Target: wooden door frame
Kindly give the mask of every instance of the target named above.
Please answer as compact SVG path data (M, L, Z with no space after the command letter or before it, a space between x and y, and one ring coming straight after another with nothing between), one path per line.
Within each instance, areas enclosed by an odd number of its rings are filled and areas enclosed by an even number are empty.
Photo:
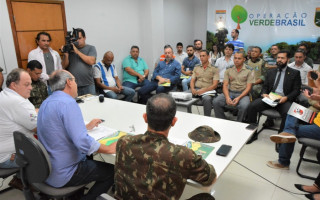
M16 28L15 27L15 22L14 18L12 5L11 2L17 2L36 3L57 4L61 4L62 13L63 23L63 28L66 36L67 32L67 28L65 10L64 1L62 0L53 0L55 1L49 0L6 0L7 4L8 10L11 26L13 37L15 48L18 66L20 68L22 68L22 63L19 45Z

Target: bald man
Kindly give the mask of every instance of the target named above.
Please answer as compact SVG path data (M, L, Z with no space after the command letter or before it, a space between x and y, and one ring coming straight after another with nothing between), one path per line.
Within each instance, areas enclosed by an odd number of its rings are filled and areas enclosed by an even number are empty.
M116 69L114 64L112 64L114 57L113 52L109 51L104 54L103 60L94 65L94 80L96 85L98 89L98 92L108 98L117 99L119 94L123 94L125 96L124 100L130 102L135 94L135 90L131 88L123 86L122 85L120 80L118 77Z

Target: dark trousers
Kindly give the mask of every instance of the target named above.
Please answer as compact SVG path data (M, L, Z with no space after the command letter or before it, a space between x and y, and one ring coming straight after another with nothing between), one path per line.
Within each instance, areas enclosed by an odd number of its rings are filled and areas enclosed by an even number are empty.
M140 98L140 102L144 104L146 104L148 100L151 96L151 94L150 93L155 90L156 90L156 94L162 93L166 93L173 89L176 86L172 84L170 85L172 86L168 87L158 86L158 81L152 81L147 84L141 87L138 92Z
M77 169L73 175L71 179L65 186L75 186L89 183L95 181L95 183L91 188L86 195L81 198L81 199L90 200L95 200L96 198L102 194L107 192L109 188L113 185L114 181L114 165L107 163L91 160L87 160L79 162Z
M257 116L258 112L272 108L273 108L279 112L282 118L280 127L279 132L282 132L283 130L286 119L287 113L291 106L292 102L288 101L284 103L280 104L279 103L276 107L272 107L262 101L262 98L260 98L250 103L250 104L247 110L248 119L248 123L256 123L257 121Z

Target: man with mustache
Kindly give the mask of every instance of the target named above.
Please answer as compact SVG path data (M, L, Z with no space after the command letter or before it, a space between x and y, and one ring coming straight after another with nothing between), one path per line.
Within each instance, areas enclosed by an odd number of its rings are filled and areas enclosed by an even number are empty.
M41 80L46 82L49 78L49 76L53 71L57 70L62 69L61 60L59 53L51 48L50 45L52 39L51 38L50 34L46 32L39 32L36 37L35 40L38 46L37 48L29 52L28 57L28 63L32 60L36 60L40 62L43 67L42 73L40 79L41 77Z
M262 99L265 97L269 97L270 92L274 92L281 96L277 106L273 107L275 109L281 114L282 119L279 131L279 133L282 132L288 111L292 103L300 93L301 83L300 72L287 66L289 58L289 52L284 50L279 52L277 56L277 68L269 69L267 73L261 93L261 97L252 102L249 106L247 111L249 123L256 123L257 117L258 112L268 109L272 108L271 106L263 102ZM257 139L258 135L256 131L248 143L251 143Z

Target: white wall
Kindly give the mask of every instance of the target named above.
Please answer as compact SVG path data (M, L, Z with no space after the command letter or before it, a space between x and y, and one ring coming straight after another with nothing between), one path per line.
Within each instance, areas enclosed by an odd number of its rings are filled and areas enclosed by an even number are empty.
M165 44L169 44L175 47L178 42L182 42L185 48L189 44L193 45L194 39L201 39L204 43L205 48L206 35L207 19L207 0L164 0L164 19L165 27L164 25L165 33Z
M177 42L181 41L186 45L191 44L195 38L199 38L205 41L206 37L206 26L207 0L123 0L119 1L109 0L96 0L92 1L86 0L64 0L67 26L68 30L80 27L85 30L87 39L86 42L96 47L98 55L96 60L101 60L104 53L109 50L113 51L115 56L114 64L118 67L117 71L122 78L121 62L128 55L132 45L138 45L140 48L140 56L144 58L152 71L153 69L155 60L163 53L163 47L167 42L174 46ZM0 0L0 37L2 44L4 55L5 67L9 72L18 66L16 57L11 29L6 2L6 0Z

